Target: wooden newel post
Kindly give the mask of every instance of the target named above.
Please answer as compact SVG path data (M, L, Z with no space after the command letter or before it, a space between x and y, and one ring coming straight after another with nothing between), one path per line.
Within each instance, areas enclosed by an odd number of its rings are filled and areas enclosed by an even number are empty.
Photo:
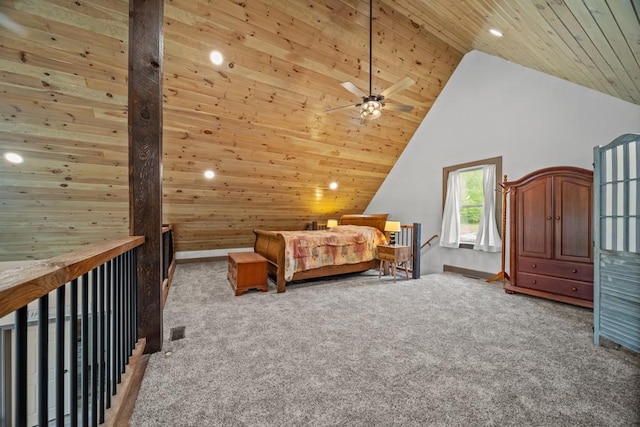
M128 113L130 212L130 235L145 236L145 242L137 251L138 311L138 338L146 338L145 354L160 351L163 343L162 290L162 127L163 13L163 0L129 0L129 52Z
M498 280L502 280L503 284L505 283L505 280L511 280L508 274L505 270L506 246L505 242L506 236L506 220L507 198L507 194L509 191L506 185L507 181L507 175L504 175L503 179L503 183L499 184L501 188L502 200L502 213L501 236L502 241L501 258L501 269L499 273L487 280L487 282L492 282Z

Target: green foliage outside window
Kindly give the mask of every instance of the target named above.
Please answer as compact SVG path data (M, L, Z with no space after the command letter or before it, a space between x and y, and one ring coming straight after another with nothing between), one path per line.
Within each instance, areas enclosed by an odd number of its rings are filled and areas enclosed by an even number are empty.
M480 223L480 218L483 202L483 173L482 169L478 169L460 173L461 197L460 223L476 225Z

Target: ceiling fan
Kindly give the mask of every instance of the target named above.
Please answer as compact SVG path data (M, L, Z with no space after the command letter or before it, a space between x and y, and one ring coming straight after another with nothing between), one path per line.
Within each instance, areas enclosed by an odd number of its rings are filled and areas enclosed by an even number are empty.
M342 87L359 97L362 98L362 102L358 103L326 110L328 114L347 109L360 107L360 117L362 122L380 117L383 109L393 111L410 112L414 106L404 104L394 103L387 103L390 97L412 85L416 82L407 76L386 89L379 94L372 94L372 36L373 8L372 6L373 0L370 0L369 33L369 93L368 95L354 84L348 81L341 83Z

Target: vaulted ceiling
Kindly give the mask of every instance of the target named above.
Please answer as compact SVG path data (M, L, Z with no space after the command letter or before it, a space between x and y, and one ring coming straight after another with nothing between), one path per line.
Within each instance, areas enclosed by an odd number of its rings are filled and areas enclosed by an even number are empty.
M309 222L364 210L466 52L476 49L640 105L640 3L636 0L463 0L374 0L372 93L378 93L406 76L417 82L393 97L394 101L415 106L411 112L385 111L379 119L361 124L357 108L326 114L324 110L362 101L339 84L348 80L367 93L369 88L369 3L365 0L165 0L164 40L163 221L175 224L178 251L252 246L252 228L283 229L302 228ZM115 0L7 0L0 2L0 91L0 149L20 152L26 158L23 164L0 163L0 259L38 258L128 231L127 85L128 1ZM211 50L221 51L225 61L216 67L208 58ZM217 174L211 181L202 175L209 168ZM499 39L488 32L493 27L505 35ZM328 188L332 181L339 183L336 191Z

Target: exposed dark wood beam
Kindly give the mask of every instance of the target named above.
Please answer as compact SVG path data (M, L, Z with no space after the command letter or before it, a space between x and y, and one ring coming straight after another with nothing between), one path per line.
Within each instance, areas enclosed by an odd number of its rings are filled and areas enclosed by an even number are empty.
M128 133L129 137L130 234L145 237L145 244L138 249L138 336L146 338L145 354L161 350L163 321L162 310L162 129L163 13L163 0L129 0L129 11Z

